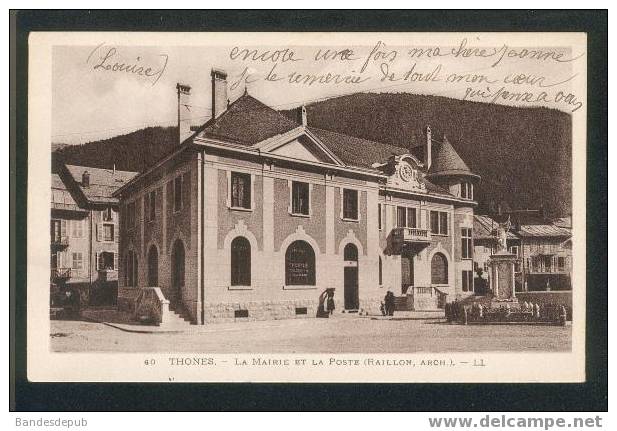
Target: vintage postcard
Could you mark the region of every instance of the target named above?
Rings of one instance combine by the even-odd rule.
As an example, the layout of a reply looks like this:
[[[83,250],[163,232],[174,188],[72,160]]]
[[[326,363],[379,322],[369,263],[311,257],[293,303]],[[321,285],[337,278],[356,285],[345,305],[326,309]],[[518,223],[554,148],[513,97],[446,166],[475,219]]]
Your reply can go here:
[[[28,377],[31,381],[232,382],[579,382],[585,381],[585,236],[587,40],[584,33],[130,33],[32,33],[29,40],[28,341]]]

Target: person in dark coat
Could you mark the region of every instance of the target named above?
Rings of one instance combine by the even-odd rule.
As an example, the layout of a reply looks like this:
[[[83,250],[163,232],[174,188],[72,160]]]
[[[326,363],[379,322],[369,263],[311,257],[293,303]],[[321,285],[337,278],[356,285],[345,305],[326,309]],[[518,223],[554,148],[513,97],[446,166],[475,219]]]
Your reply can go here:
[[[384,300],[386,313],[387,316],[393,316],[394,308],[394,294],[390,291],[388,291],[385,296]]]
[[[333,314],[335,307],[334,294],[334,290],[332,290],[328,289],[327,294],[327,301],[326,299],[327,311],[329,315]]]

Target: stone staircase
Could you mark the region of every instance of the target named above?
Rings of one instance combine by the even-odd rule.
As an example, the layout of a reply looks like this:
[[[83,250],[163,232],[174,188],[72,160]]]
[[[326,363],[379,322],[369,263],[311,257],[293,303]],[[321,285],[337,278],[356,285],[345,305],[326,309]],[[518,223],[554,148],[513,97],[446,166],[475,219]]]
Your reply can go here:
[[[193,324],[189,315],[182,306],[173,304],[175,305],[170,304],[169,312],[166,316],[166,320],[162,324],[167,327],[189,327]]]
[[[432,287],[410,287],[410,291],[405,295],[395,297],[395,311],[401,312],[418,311],[437,311],[442,310],[445,304],[445,295],[438,290]]]

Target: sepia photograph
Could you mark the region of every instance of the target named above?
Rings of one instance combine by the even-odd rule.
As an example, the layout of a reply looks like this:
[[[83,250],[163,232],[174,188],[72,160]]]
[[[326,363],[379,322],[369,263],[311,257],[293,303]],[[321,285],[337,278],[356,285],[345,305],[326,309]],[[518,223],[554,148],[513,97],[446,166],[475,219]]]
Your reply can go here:
[[[70,377],[78,370],[42,367],[43,356],[69,363],[83,353],[99,357],[86,374],[88,378],[132,355],[168,370],[220,369],[225,376],[202,375],[203,379],[231,380],[267,371],[267,381],[307,379],[365,381],[400,380],[496,379],[507,363],[506,381],[584,381],[585,287],[585,185],[586,39],[584,34],[468,33],[258,33],[134,34],[85,32],[35,35],[30,38],[30,67],[38,67],[29,88],[33,114],[29,185],[38,184],[30,199],[36,209],[35,259],[30,260],[29,301],[28,318],[36,327],[27,347],[42,354],[30,362],[42,379]],[[560,371],[550,365],[550,357],[560,358]]]

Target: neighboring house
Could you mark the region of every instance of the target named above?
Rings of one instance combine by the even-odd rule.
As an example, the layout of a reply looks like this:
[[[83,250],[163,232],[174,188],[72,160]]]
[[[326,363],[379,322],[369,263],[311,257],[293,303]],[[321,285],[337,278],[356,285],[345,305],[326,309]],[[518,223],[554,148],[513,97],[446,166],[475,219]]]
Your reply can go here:
[[[228,105],[225,72],[212,70],[213,118],[192,134],[188,117],[190,87],[178,84],[179,141],[167,156],[114,193],[120,200],[120,237],[119,306],[128,307],[145,286],[157,286],[175,309],[183,309],[196,324],[237,318],[264,319],[314,315],[326,288],[334,288],[337,311],[378,310],[387,290],[408,295],[414,309],[436,308],[447,293],[448,300],[473,294],[473,185],[478,180],[447,141],[436,142],[427,127],[424,161],[402,148],[308,126],[305,108],[298,108],[295,122],[247,94]]]
[[[515,268],[515,279],[517,291],[557,290],[571,290],[571,284],[570,278],[572,265],[571,258],[571,231],[565,227],[561,227],[556,225],[566,226],[571,225],[567,218],[561,218],[552,223],[545,220],[538,221],[539,224],[527,224],[513,225],[507,235],[507,242],[508,250],[519,258]],[[483,271],[483,278],[488,281],[489,289],[491,285],[489,266],[490,257],[496,250],[497,241],[496,236],[497,221],[486,215],[474,215],[474,262],[476,273],[480,267]]]
[[[60,174],[52,174],[51,231],[51,264],[50,282],[62,287],[74,287],[80,290],[83,304],[93,304],[115,302],[115,294],[117,286],[118,218],[118,200],[111,195],[114,191],[134,177],[137,173],[70,165],[60,167]]]
[[[541,225],[520,225],[516,233],[521,240],[521,257],[523,264],[523,277],[527,291],[548,290],[571,290],[571,273],[572,263],[571,240],[571,230],[551,224],[543,224]]]

